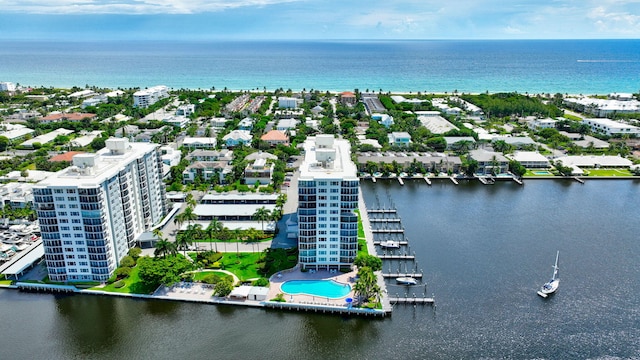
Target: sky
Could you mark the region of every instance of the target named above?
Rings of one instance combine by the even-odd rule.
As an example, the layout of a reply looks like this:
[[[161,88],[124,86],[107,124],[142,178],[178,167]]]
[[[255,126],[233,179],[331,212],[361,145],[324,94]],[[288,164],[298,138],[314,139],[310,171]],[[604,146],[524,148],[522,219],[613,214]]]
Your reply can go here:
[[[114,40],[129,39],[152,40],[272,40],[343,39],[589,39],[640,38],[640,0],[386,0],[226,0],[0,0],[0,40]]]

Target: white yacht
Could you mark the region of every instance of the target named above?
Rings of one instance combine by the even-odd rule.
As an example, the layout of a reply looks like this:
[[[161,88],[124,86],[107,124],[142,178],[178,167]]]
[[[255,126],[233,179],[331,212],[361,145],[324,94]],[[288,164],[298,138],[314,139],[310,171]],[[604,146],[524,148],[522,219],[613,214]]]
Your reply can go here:
[[[551,280],[544,284],[541,288],[537,293],[539,295],[544,298],[546,298],[557,290],[559,286],[558,266],[559,252],[558,250],[556,257],[556,260],[553,266],[554,270]]]

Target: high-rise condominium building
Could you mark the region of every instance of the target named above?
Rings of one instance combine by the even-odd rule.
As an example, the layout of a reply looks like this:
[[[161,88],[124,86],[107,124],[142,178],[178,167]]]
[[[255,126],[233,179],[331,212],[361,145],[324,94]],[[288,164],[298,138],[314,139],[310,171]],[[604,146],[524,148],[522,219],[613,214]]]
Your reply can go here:
[[[146,108],[160,100],[165,98],[169,96],[168,91],[168,87],[163,85],[159,85],[144,90],[136,91],[133,95],[134,107]]]
[[[304,144],[305,158],[300,168],[300,175],[298,185],[299,263],[305,269],[338,269],[352,265],[358,249],[357,238],[357,216],[354,210],[358,208],[359,181],[356,167],[350,157],[350,144],[347,140],[335,139],[333,135],[319,135],[308,138]]]
[[[34,200],[40,225],[50,281],[105,281],[113,274],[120,261],[135,244],[138,236],[160,222],[166,213],[166,205],[164,189],[161,179],[161,160],[158,145],[146,143],[131,143],[126,139],[106,139],[106,147],[94,154],[78,154],[73,157],[73,165],[40,182],[33,187]]]

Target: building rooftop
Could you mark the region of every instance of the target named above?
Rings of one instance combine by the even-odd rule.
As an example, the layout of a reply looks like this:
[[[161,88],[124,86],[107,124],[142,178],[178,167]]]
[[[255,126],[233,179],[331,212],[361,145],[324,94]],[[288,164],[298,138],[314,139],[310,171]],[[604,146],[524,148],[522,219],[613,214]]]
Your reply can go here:
[[[147,143],[131,143],[126,139],[111,138],[106,141],[107,146],[96,153],[92,153],[78,154],[73,157],[73,165],[58,172],[37,184],[37,186],[67,186],[74,185],[78,187],[86,186],[91,187],[98,185],[110,178],[117,175],[123,168],[124,164],[129,163],[149,152],[154,150],[158,145]]]
[[[305,157],[303,162],[300,167],[300,179],[326,178],[331,179],[339,178],[346,179],[357,179],[357,170],[355,165],[350,158],[350,152],[351,148],[348,140],[336,139],[331,135],[317,135],[314,137],[308,137],[303,145],[305,152]]]

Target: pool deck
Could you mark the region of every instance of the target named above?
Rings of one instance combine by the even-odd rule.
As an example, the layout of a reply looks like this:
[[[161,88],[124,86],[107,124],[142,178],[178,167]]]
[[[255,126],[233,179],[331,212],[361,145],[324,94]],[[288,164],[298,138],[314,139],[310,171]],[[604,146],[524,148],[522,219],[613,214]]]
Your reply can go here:
[[[348,273],[323,271],[308,271],[302,272],[298,267],[273,275],[270,280],[270,288],[266,299],[273,299],[280,293],[284,293],[286,302],[289,303],[296,303],[335,306],[347,306],[345,299],[354,297],[353,289],[343,297],[335,299],[317,296],[298,294],[300,295],[293,295],[285,293],[281,290],[282,283],[292,280],[333,280],[342,284],[348,284],[353,288],[357,271],[352,271]]]

